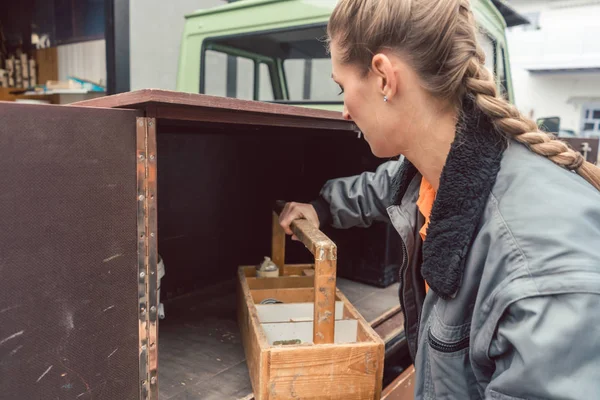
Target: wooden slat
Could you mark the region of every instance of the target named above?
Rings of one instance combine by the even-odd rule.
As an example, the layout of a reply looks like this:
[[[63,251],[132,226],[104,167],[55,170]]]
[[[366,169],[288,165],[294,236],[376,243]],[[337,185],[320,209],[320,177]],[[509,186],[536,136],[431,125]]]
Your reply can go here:
[[[275,348],[271,350],[270,370],[271,382],[268,389],[268,400],[274,400],[295,398],[302,399],[333,399],[356,400],[379,399],[381,388],[381,381],[378,377],[379,369],[383,359],[379,359],[378,345],[371,343],[358,344],[350,344],[315,346],[308,346],[301,349],[285,348]]]
[[[314,299],[314,287],[308,288],[293,288],[273,289],[251,290],[251,293],[255,304],[260,304],[264,299],[273,298],[279,300],[285,303],[312,302]]]
[[[299,264],[285,265],[285,275],[288,276],[296,275],[303,276],[309,276],[304,272],[307,270],[312,270],[313,274],[310,275],[314,275],[314,263],[312,264]]]
[[[377,382],[383,382],[383,371],[385,355],[385,345],[382,339],[364,319],[362,316],[343,294],[342,292],[338,290],[337,295],[345,304],[345,312],[351,317],[357,319],[359,324],[358,339],[361,341],[369,341],[374,343],[377,345],[378,359],[382,361],[377,366]],[[377,400],[381,394],[381,383],[377,389],[376,398]]]
[[[334,343],[334,334],[335,324],[334,311],[336,287],[336,260],[319,260],[315,258],[314,293],[314,305],[313,343],[317,344]]]
[[[281,276],[285,275],[285,245],[286,237],[285,233],[283,229],[279,223],[279,218],[277,214],[273,212],[272,217],[272,255],[271,257],[273,261],[280,269],[280,274]]]
[[[383,345],[382,339],[379,336],[373,329],[370,324],[365,321],[365,320],[355,307],[351,304],[343,293],[339,290],[337,290],[337,296],[340,300],[344,301],[345,305],[344,318],[350,318],[359,320],[360,324],[358,325],[363,327],[365,333],[370,341],[379,343]]]
[[[51,79],[55,81],[59,79],[58,66],[58,58],[57,47],[51,47],[44,49],[39,49],[35,51],[35,56],[37,67],[37,80],[38,84],[44,84]]]
[[[305,270],[314,269],[314,263],[312,264],[295,264],[285,265],[285,276],[305,276],[304,272]],[[256,277],[256,266],[243,266],[245,275],[248,278],[252,277]]]
[[[256,309],[249,289],[248,284],[243,268],[238,269],[239,284],[238,289],[238,322],[245,352],[249,373],[255,393],[255,395],[258,399],[262,399],[267,390],[268,376],[266,375],[269,371],[267,367],[269,363],[268,359],[269,355],[268,350],[269,346],[265,335],[258,323],[258,318]]]
[[[246,278],[248,283],[248,285],[251,290],[266,289],[289,288],[294,288],[313,287],[314,283],[313,277],[303,276],[301,277],[290,277],[268,278],[256,278],[250,277]]]
[[[390,309],[373,320],[369,321],[369,324],[374,328],[375,328],[389,319],[395,315],[401,313],[401,309],[400,305],[398,305]]]
[[[333,241],[306,219],[299,219],[292,222],[290,226],[292,231],[311,253],[315,256],[315,260],[337,260],[337,247]]]
[[[414,400],[414,388],[415,371],[414,366],[412,366],[406,370],[397,378],[383,391],[381,399],[384,400]]]
[[[10,92],[16,90],[15,88],[10,88],[0,87],[0,101],[15,101],[17,97],[16,95],[10,94]]]
[[[404,317],[402,313],[399,313],[392,316],[387,320],[380,324],[374,328],[375,332],[381,337],[383,341],[387,343],[389,341],[399,336],[404,330]]]

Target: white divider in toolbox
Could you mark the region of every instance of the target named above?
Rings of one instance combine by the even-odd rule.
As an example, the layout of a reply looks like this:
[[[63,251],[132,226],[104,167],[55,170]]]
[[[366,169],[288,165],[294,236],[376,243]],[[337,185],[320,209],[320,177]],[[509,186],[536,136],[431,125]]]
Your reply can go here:
[[[298,340],[302,343],[312,343],[313,337],[313,321],[307,322],[295,322],[263,323],[261,324],[269,345],[273,345],[276,341],[293,341]],[[349,319],[347,320],[335,320],[334,344],[353,343],[357,342],[358,330],[358,320]]]
[[[310,302],[304,302],[306,303],[264,304],[256,304],[256,307],[259,320],[262,323],[293,322],[312,322],[314,315],[314,303]],[[341,320],[343,317],[343,313],[344,305],[342,301],[336,301],[335,306],[335,320]]]

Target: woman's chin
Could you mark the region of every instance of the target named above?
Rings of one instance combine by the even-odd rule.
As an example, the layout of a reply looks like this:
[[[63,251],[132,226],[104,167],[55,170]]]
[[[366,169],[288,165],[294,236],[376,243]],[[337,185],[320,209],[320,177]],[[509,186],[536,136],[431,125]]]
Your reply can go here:
[[[379,158],[386,158],[393,157],[392,153],[388,150],[381,146],[377,146],[368,141],[371,151],[373,155]]]

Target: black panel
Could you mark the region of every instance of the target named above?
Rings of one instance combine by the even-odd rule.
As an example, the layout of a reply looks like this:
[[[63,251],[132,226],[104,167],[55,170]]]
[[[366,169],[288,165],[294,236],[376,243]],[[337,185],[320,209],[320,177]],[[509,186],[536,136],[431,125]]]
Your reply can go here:
[[[0,216],[3,225],[0,231],[0,381],[1,399],[137,399],[139,395],[138,360],[136,175],[135,112],[71,107],[18,105],[2,103],[0,109]]]
[[[270,254],[271,236],[271,208],[274,200],[279,199],[308,202],[314,199],[327,179],[357,174],[366,170],[373,170],[383,160],[375,159],[365,141],[356,139],[356,134],[313,130],[247,127],[230,125],[226,127],[205,124],[195,129],[158,124],[158,196],[159,252],[165,261],[166,273],[162,283],[161,298],[167,298],[201,288],[220,281],[234,279],[238,265],[254,265]],[[373,273],[385,258],[386,229],[375,227],[368,239],[360,235],[367,246],[362,250],[357,250],[355,240],[346,241],[347,245],[339,248],[340,259],[339,276],[349,276],[357,264],[370,263],[372,270],[364,273]],[[290,262],[310,262],[310,254],[298,243],[288,241],[286,256]],[[336,231],[336,238],[351,235],[351,231]],[[368,276],[375,284],[380,278]],[[351,252],[357,257],[345,256]],[[375,244],[375,251],[368,240]]]
[[[129,13],[129,0],[105,0],[105,27],[107,70],[107,93],[112,94],[123,93],[130,90],[130,54]]]

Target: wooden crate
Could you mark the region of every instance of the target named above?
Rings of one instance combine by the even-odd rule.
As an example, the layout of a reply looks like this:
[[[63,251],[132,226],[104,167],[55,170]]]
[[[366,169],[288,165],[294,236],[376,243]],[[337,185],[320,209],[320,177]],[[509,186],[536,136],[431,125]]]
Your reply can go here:
[[[273,213],[273,243],[272,258],[280,268],[280,276],[276,278],[257,278],[255,266],[240,267],[238,273],[238,319],[254,393],[256,400],[268,400],[298,398],[305,399],[340,399],[351,400],[380,399],[384,358],[384,343],[343,294],[336,287],[336,268],[337,252],[335,244],[321,232],[305,220],[295,221],[292,225],[293,232],[315,256],[315,265],[284,265],[285,235],[279,225],[277,213]],[[260,304],[266,298],[275,298],[284,304]],[[290,340],[300,339],[299,344],[289,344]],[[305,270],[313,268],[314,274],[306,274]]]

